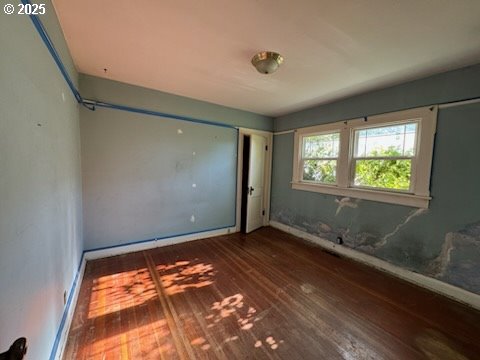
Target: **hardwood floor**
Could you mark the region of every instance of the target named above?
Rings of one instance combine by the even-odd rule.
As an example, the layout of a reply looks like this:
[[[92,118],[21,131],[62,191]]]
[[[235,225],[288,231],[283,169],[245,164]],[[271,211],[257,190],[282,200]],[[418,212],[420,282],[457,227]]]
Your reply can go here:
[[[192,242],[88,262],[63,359],[351,359],[480,359],[480,312],[357,263],[335,256],[299,239],[272,228],[265,228],[248,235],[236,234]]]

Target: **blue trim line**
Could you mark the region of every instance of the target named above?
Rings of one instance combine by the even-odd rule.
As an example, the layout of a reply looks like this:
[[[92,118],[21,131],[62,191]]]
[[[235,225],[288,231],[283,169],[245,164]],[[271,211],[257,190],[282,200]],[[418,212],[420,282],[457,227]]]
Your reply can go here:
[[[172,238],[177,237],[204,233],[206,232],[235,227],[237,225],[233,224],[235,225],[225,226],[197,231],[183,233],[171,235],[149,239],[134,241],[128,243],[115,245],[96,248],[85,250],[83,254],[90,252],[103,250],[117,248],[132,245],[150,242]]]
[[[66,319],[68,315],[71,304],[73,299],[73,295],[77,286],[80,274],[80,270],[82,266],[85,252],[83,252],[77,270],[73,283],[71,287],[69,295],[62,317],[61,322],[59,326],[51,352],[49,360],[54,360],[57,354],[58,347],[63,329],[65,325]]]
[[[225,226],[204,230],[160,237],[144,240],[136,241],[124,244],[117,245],[91,249],[83,251],[72,286],[71,287],[69,295],[62,317],[55,339],[49,359],[50,360],[55,360],[57,353],[61,337],[66,321],[73,299],[73,295],[77,286],[79,283],[80,270],[82,266],[84,259],[86,253],[95,251],[115,248],[154,241],[163,240],[170,238],[195,234],[200,234],[205,232],[231,228],[236,226],[234,225],[231,226]]]
[[[180,115],[176,115],[167,113],[144,109],[128,106],[98,101],[86,99],[82,100],[82,104],[87,105],[87,109],[93,110],[97,107],[100,107],[113,109],[142,114],[156,116],[178,120],[185,121],[202,124],[222,127],[235,129],[237,128],[231,125],[208,120],[204,120]]]
[[[77,102],[85,106],[91,110],[94,110],[96,106],[161,117],[220,127],[231,128],[237,130],[237,160],[238,158],[238,130],[235,126],[217,122],[190,117],[154,111],[127,106],[102,102],[91,100],[84,100],[68,73],[56,49],[43,24],[37,15],[30,14],[29,16],[33,24],[64,78]],[[112,246],[93,249],[83,251],[80,261],[69,295],[54,342],[49,359],[54,360],[57,353],[62,332],[64,328],[71,304],[73,300],[73,295],[78,284],[80,271],[84,258],[85,253],[98,250],[102,250],[154,241],[162,240],[170,238],[195,234],[200,234],[205,232],[234,227],[236,226],[236,205],[237,176],[235,176],[236,180],[235,193],[235,222],[232,226],[214,228],[210,229],[167,236]],[[32,3],[28,0],[20,0],[24,5]]]
[[[37,15],[30,14],[29,16],[44,43],[68,85],[77,102],[83,105],[89,109],[94,110],[96,106],[101,107],[114,109],[143,114],[173,119],[214,126],[237,129],[234,126],[214,121],[199,119],[191,117],[155,111],[115,104],[92,100],[87,100],[82,97],[68,73],[56,49],[43,24]],[[20,0],[24,5],[31,4],[30,0]]]
[[[76,88],[65,67],[49,36],[40,20],[37,15],[29,14],[30,18],[43,41],[46,46],[59,69],[78,103],[82,103],[82,98],[79,92]],[[20,0],[25,5],[32,3],[28,0]]]

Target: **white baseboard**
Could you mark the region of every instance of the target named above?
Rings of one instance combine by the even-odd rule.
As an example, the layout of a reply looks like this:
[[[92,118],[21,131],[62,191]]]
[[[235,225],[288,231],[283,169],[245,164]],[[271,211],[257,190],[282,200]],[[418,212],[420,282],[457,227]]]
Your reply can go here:
[[[428,289],[465,304],[480,310],[480,295],[475,294],[468,291],[427,276],[407,270],[389,263],[385,261],[349,248],[332,242],[319,237],[278,222],[270,220],[270,226],[314,243],[328,250],[383,271],[407,281]]]
[[[74,313],[78,299],[80,289],[84,274],[86,262],[86,258],[82,255],[79,268],[71,288],[67,303],[65,307],[64,312],[62,319],[61,330],[57,335],[58,339],[58,344],[55,353],[51,355],[50,360],[60,360],[63,358],[63,354],[67,341],[69,332],[73,318]],[[65,317],[64,321],[63,317]]]
[[[96,250],[88,250],[84,252],[85,260],[92,260],[113,256],[160,247],[165,246],[172,245],[195,240],[219,236],[237,232],[236,227],[228,227],[209,231],[201,232],[185,235],[176,236],[162,239],[148,241],[146,242],[131,244],[104,249]]]

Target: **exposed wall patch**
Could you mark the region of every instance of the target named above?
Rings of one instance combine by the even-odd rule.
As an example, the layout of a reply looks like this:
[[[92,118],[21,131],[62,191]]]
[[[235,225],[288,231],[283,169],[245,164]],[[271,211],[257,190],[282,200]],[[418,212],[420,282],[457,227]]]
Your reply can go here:
[[[464,229],[454,232],[447,233],[440,253],[429,265],[426,270],[427,274],[436,278],[448,281],[455,284],[466,288],[471,291],[480,292],[480,280],[478,277],[478,273],[480,266],[478,259],[480,258],[480,221],[466,226]]]
[[[375,245],[375,248],[379,248],[385,246],[387,243],[389,238],[390,238],[399,232],[401,228],[407,224],[412,219],[427,212],[427,209],[419,208],[421,209],[413,210],[410,214],[402,223],[398,224],[394,230],[383,237],[380,242]]]
[[[351,200],[351,198],[347,197],[345,197],[340,199],[336,198],[335,197],[335,201],[338,205],[335,215],[336,217],[344,207],[355,208],[359,207],[358,206],[359,199]]]
[[[435,277],[442,277],[445,273],[450,262],[451,253],[454,249],[454,243],[455,233],[449,233],[445,235],[445,240],[443,244],[442,249],[440,253],[432,262],[427,269],[427,273]]]

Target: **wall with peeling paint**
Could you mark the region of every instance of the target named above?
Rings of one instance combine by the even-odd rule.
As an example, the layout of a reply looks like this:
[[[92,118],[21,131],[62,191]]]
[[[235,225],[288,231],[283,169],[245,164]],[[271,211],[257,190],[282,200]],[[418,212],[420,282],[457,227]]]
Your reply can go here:
[[[291,189],[293,150],[293,132],[274,137],[273,172],[271,206],[271,219],[332,241],[342,235],[346,246],[374,256],[406,269],[426,275],[479,294],[480,288],[480,176],[479,158],[480,154],[480,103],[439,110],[431,183],[432,200],[428,211],[364,200],[345,198]],[[445,101],[451,101],[480,95],[480,65],[443,74],[311,109],[274,120],[278,130],[328,122]]]

